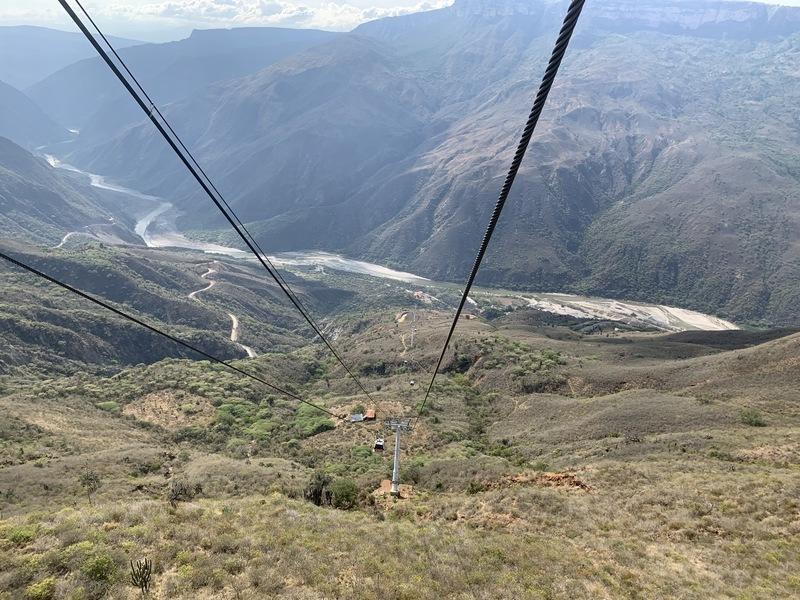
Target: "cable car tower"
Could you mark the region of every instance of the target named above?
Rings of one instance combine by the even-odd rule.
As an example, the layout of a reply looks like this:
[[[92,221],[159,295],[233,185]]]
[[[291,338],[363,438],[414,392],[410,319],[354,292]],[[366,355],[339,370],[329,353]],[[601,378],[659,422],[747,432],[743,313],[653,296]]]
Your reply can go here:
[[[393,467],[391,485],[391,496],[400,497],[400,447],[401,433],[410,430],[410,426],[411,420],[402,418],[390,417],[386,423],[389,428],[395,432],[395,441]]]

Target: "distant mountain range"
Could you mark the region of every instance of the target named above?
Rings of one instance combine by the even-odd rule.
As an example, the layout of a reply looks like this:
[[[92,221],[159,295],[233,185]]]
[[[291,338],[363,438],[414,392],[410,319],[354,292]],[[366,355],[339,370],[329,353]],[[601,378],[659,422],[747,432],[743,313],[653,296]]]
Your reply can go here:
[[[0,79],[19,89],[23,89],[75,62],[94,55],[94,50],[81,33],[64,31],[41,27],[27,26],[0,26]],[[109,38],[116,47],[121,48],[142,43],[137,41],[110,36]]]
[[[800,148],[800,10],[753,3],[694,0],[621,0],[589,4],[480,276],[480,282],[533,289],[571,291],[680,305],[741,320],[797,323],[800,300]],[[457,0],[451,8],[370,22],[347,34],[278,30],[204,32],[180,43],[132,47],[123,53],[249,227],[268,250],[326,249],[387,263],[428,276],[459,281],[466,276],[568,2],[536,0]],[[184,228],[224,231],[224,224],[148,123],[144,123],[96,58],[65,68],[27,91],[60,125],[82,130],[69,148],[71,162],[146,192],[165,196],[185,209]]]
[[[124,49],[120,54],[157,103],[166,104],[189,97],[202,98],[207,87],[219,81],[244,76],[336,35],[328,32],[309,30],[293,30],[269,28],[241,28],[232,30],[212,30],[196,31],[187,39],[161,44],[145,44]],[[94,56],[71,65],[38,82],[26,91],[43,109],[67,127],[80,130],[93,141],[106,141],[109,136],[141,120],[142,114],[103,62]]]

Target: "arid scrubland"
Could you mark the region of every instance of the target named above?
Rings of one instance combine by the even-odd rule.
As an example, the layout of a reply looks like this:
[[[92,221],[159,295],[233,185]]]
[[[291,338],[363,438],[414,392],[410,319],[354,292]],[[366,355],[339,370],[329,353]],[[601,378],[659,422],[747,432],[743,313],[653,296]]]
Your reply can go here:
[[[563,326],[535,325],[524,310],[491,321],[465,320],[432,401],[416,430],[405,439],[401,475],[413,490],[409,498],[389,502],[371,494],[391,472],[390,455],[371,452],[381,423],[342,424],[207,364],[171,359],[106,377],[84,374],[41,381],[9,378],[3,381],[1,446],[0,597],[33,599],[134,598],[141,592],[131,582],[131,561],[152,560],[151,598],[656,598],[788,598],[800,594],[800,486],[797,401],[799,337],[790,333],[624,334],[582,336]],[[413,352],[403,357],[396,351],[404,324],[391,317],[347,323],[355,332],[342,346],[374,391],[378,415],[412,414],[448,315],[423,309]],[[292,389],[342,414],[363,405],[344,376],[313,346],[286,355],[262,357],[242,364],[264,376],[291,381]],[[350,510],[312,504],[304,496],[315,474],[354,493]],[[94,473],[95,490],[86,487],[86,472]]]

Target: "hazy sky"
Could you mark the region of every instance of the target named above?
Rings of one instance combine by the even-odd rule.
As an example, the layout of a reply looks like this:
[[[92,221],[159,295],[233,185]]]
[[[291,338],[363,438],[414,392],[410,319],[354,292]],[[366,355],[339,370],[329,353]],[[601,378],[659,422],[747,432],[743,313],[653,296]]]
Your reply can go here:
[[[156,41],[183,37],[194,28],[229,27],[252,25],[268,25],[290,27],[311,27],[339,30],[349,30],[362,22],[380,17],[436,8],[452,4],[452,0],[83,0],[84,5],[89,9],[108,33],[140,39]],[[56,0],[0,0],[0,23],[10,25],[25,24],[49,26],[61,29],[74,29]],[[800,0],[759,0],[775,4],[800,6]]]
[[[289,27],[310,27],[339,30],[348,30],[365,21],[382,17],[438,8],[452,4],[453,0],[81,0],[83,4],[104,27],[107,33],[150,40],[174,39],[196,28],[266,25]],[[0,23],[10,25],[26,24],[47,26],[62,29],[73,29],[57,0],[0,0]]]

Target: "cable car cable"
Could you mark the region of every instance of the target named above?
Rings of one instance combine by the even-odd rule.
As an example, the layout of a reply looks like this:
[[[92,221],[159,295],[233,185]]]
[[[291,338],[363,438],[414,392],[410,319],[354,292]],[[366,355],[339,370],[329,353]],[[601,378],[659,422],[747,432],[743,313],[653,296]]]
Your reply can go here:
[[[563,59],[586,0],[572,0],[541,83],[510,168],[489,222],[454,318],[422,403],[415,418],[415,425],[420,417],[427,403],[440,368],[485,254],[521,165]]]
[[[134,98],[190,170],[191,166],[186,161],[154,118],[153,111],[157,114],[180,145],[238,224],[251,240],[256,249],[245,238],[242,232],[236,230],[250,249],[316,333],[323,341],[339,362],[372,402],[371,396],[345,363],[338,353],[332,346],[311,315],[277,269],[276,269],[266,253],[264,252],[205,172],[128,67],[79,0],[74,0],[123,67],[149,102],[150,109],[146,109],[142,101],[117,69],[106,53],[101,49],[92,35],[82,27],[82,23],[76,22],[84,34]],[[195,177],[233,227],[237,227],[197,176],[193,171]],[[74,21],[76,16],[65,3],[59,0]]]
[[[317,328],[319,327],[310,312],[302,303],[267,255],[260,246],[255,238],[249,231],[233,210],[199,163],[152,99],[100,28],[79,0],[74,0],[78,6],[135,84],[144,96],[150,105],[152,110],[159,116],[163,123],[203,176],[209,185],[238,224],[251,240],[289,292],[296,298],[302,312],[312,320]]]
[[[69,5],[66,0],[58,0],[62,6],[94,48],[154,125],[165,140],[219,210],[245,243],[258,260],[324,343],[337,360],[370,401],[374,402],[371,396],[362,383],[349,368],[327,338],[300,305],[299,301],[293,294],[289,292],[279,276],[272,270],[251,241],[247,237],[215,196],[208,184],[203,179],[198,171],[181,151],[176,143],[170,136],[165,128],[154,115],[154,107],[149,107],[132,86],[106,52],[100,45],[80,18]]]
[[[105,302],[33,267],[0,251],[0,258],[26,271],[79,296],[115,314],[192,351],[215,363],[222,365],[228,369],[262,384],[299,402],[310,406],[338,419],[345,418],[321,406],[306,400],[291,392],[226,362],[174,336],[144,322],[136,317],[116,308]]]

